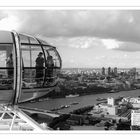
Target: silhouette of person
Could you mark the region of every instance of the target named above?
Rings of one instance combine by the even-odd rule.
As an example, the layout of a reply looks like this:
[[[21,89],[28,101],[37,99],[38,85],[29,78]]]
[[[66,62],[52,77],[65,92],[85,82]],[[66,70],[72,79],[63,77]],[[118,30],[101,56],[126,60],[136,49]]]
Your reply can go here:
[[[13,57],[12,52],[7,59],[7,63],[6,61],[8,69],[7,71],[8,73],[8,77],[11,78],[13,77],[14,70],[13,69]]]
[[[53,57],[50,55],[48,55],[46,63],[47,69],[47,77],[49,82],[52,82],[53,78],[52,80],[53,76],[53,70],[54,66]]]
[[[38,84],[42,79],[43,77],[43,72],[44,62],[43,53],[41,52],[39,52],[38,57],[36,59],[36,80]]]

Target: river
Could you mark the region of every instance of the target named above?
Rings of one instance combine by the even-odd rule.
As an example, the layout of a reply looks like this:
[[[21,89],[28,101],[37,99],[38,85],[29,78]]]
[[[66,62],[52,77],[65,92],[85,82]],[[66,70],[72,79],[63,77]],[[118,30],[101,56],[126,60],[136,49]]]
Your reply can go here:
[[[91,105],[93,105],[99,102],[95,100],[97,99],[95,98],[101,97],[99,98],[104,98],[113,97],[115,98],[119,96],[129,97],[127,96],[136,97],[140,96],[140,88],[139,90],[123,91],[115,93],[106,93],[100,94],[88,95],[76,97],[68,98],[64,98],[50,99],[46,101],[31,103],[25,103],[22,105],[26,107],[37,108],[47,110],[51,110],[51,109],[60,107],[62,105],[69,105],[74,102],[78,102],[80,104],[72,105],[68,108],[65,108],[58,111],[61,113],[68,113],[76,109],[86,106]]]

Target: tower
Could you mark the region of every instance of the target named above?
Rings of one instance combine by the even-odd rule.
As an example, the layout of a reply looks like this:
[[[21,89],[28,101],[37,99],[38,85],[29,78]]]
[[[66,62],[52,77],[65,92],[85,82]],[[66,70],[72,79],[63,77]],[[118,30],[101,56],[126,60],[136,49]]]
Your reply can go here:
[[[102,67],[102,73],[101,71],[102,75],[105,75],[105,69],[106,68]]]
[[[111,75],[111,67],[108,67],[108,75]]]
[[[114,70],[114,74],[116,77],[117,73],[117,67],[115,67]]]

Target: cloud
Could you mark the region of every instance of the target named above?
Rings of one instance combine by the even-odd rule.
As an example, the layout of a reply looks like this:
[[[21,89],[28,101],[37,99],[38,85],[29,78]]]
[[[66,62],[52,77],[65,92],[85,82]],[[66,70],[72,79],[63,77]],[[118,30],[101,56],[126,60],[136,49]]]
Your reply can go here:
[[[34,34],[41,34],[48,37],[66,36],[69,37],[79,37],[83,36],[94,37],[109,39],[115,39],[120,41],[124,41],[139,42],[140,34],[140,27],[139,29],[140,21],[140,11],[132,10],[133,11],[123,10],[124,11],[118,10],[45,10],[21,10],[17,11],[11,10],[13,11],[4,11],[6,12],[8,16],[13,15],[17,17],[20,22],[19,23],[19,27],[20,25],[19,31]]]
[[[56,46],[63,47],[67,47],[77,49],[88,49],[92,47],[93,48],[97,48],[101,46],[104,47],[104,46],[101,39],[92,37],[55,37],[53,38],[49,37],[45,37],[41,35],[37,35],[38,38],[42,38],[44,40],[49,41],[50,44]]]
[[[108,10],[104,11],[92,10],[86,10],[82,11],[78,10],[66,11],[61,11],[57,10],[55,11],[23,11],[18,11],[17,16],[21,19],[20,28],[21,26],[20,31],[29,32],[32,34],[37,34],[39,33],[45,36],[50,37],[62,36],[73,37],[79,37],[84,36],[91,37],[95,37],[107,39],[115,39],[121,41],[126,41],[135,42],[139,43],[140,42],[139,37],[140,39],[140,27],[139,29],[140,21],[140,11],[118,11],[112,10],[114,11]]]
[[[115,50],[124,51],[131,52],[135,52],[140,51],[140,44],[131,42],[127,42],[120,44],[120,46],[116,48],[114,48]]]
[[[1,10],[0,15],[0,29],[14,29],[18,31],[38,36],[42,35],[41,38],[44,37],[58,39],[58,41],[62,46],[66,45],[73,48],[81,48],[86,49],[92,47],[98,47],[104,45],[107,49],[111,49],[123,51],[140,51],[139,47],[140,39],[140,10],[9,10]],[[52,43],[56,41],[52,39]]]
[[[0,29],[3,30],[10,30],[16,28],[18,29],[18,21],[16,17],[11,15],[11,16],[3,18],[0,20]]]
[[[120,44],[122,44],[122,42],[117,41],[113,39],[102,39],[102,42],[104,46],[108,49],[115,49],[120,48]]]
[[[93,47],[99,47],[100,44],[101,46],[101,40],[97,38],[91,37],[73,37],[75,38],[70,38],[69,41],[69,47],[76,48],[87,49]]]

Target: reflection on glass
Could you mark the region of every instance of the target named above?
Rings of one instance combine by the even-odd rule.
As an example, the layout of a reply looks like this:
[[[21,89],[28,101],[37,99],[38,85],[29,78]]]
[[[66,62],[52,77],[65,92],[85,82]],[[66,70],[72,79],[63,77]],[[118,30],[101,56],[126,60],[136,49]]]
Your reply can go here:
[[[44,88],[49,86],[54,83],[57,77],[58,72],[60,67],[60,58],[57,52],[54,47],[50,46],[45,42],[41,40],[38,40],[42,43],[40,44],[38,43],[36,39],[28,36],[20,35],[21,42],[23,42],[23,44],[21,43],[22,56],[23,62],[22,84],[22,88],[24,89],[29,88],[27,89],[40,88]],[[43,47],[43,51],[42,49]]]
[[[13,45],[5,44],[4,45],[0,44],[0,89],[13,89],[13,78],[14,74],[13,59]]]
[[[32,37],[26,35],[20,34],[19,33],[20,41],[21,43],[28,44],[37,44],[38,46],[39,42],[37,40]]]
[[[37,84],[41,84],[43,80],[44,73],[43,69],[44,65],[45,60],[44,62],[43,53],[41,52],[40,51],[35,61],[36,63],[36,80]]]
[[[14,73],[13,68],[13,54],[11,52],[8,58],[7,59],[7,63],[6,61],[7,65],[7,67],[8,69],[7,68],[8,77],[11,78],[13,77],[13,71]]]
[[[42,51],[41,46],[24,45],[20,46],[22,47],[22,51],[23,67],[23,79],[22,84],[23,82],[22,87],[25,88],[35,88],[42,87],[43,83],[44,75],[44,69],[45,69],[44,65],[45,59],[44,61],[44,56]]]
[[[55,68],[56,67],[60,67],[60,62],[59,57],[57,53],[54,49],[50,49],[49,51],[48,49],[49,56],[50,54],[53,58]]]
[[[46,63],[47,69],[46,74],[47,78],[47,82],[50,82],[48,83],[53,82],[53,75],[54,71],[53,73],[54,68],[54,64],[53,57],[50,55],[48,55]]]

